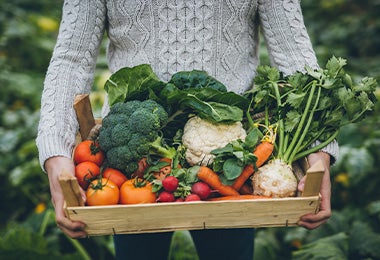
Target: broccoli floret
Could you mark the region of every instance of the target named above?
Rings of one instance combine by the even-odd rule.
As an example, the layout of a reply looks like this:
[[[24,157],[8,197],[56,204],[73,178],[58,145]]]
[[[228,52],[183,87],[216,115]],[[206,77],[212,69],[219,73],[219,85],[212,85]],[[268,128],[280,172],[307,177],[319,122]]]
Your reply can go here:
[[[134,100],[125,103],[121,102],[111,106],[110,111],[104,118],[99,133],[99,144],[101,149],[106,153],[107,161],[109,166],[123,171],[126,175],[133,173],[137,168],[137,162],[144,157],[156,156],[172,158],[176,155],[176,149],[165,144],[164,143],[161,130],[168,121],[168,115],[164,108],[156,102],[152,100],[140,101]]]

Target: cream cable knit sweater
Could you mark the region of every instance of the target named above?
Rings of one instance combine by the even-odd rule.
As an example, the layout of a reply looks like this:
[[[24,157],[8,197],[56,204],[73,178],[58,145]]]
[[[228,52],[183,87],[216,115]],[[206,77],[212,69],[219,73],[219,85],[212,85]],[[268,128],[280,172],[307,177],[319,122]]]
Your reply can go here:
[[[41,102],[41,115],[37,140],[41,165],[50,157],[59,155],[69,157],[71,156],[78,125],[73,107],[74,97],[78,94],[89,93],[92,88],[97,55],[105,31],[108,36],[108,46],[107,55],[110,71],[114,72],[123,67],[149,63],[161,79],[167,81],[176,71],[197,69],[204,70],[225,84],[230,90],[240,93],[249,88],[259,62],[258,55],[259,25],[263,32],[272,64],[287,74],[303,69],[306,64],[313,67],[319,66],[303,21],[299,0],[154,0],[150,1],[144,0],[66,0],[63,7],[63,16],[57,41],[46,77]],[[336,158],[338,151],[338,145],[334,142],[324,149]],[[105,104],[104,113],[108,111]]]

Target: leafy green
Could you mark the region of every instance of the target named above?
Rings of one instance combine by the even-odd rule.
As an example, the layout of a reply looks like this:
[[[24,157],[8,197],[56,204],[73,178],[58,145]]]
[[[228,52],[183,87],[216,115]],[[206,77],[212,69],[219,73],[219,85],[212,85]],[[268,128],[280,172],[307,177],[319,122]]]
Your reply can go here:
[[[245,165],[251,164],[255,165],[257,158],[253,153],[253,151],[259,141],[260,132],[256,127],[249,132],[244,140],[237,139],[239,140],[232,141],[225,146],[224,147],[212,150],[211,152],[215,157],[212,164],[213,170],[217,172],[221,172],[221,176],[223,176],[222,183],[225,179],[225,184],[237,178],[241,173]]]
[[[111,106],[118,102],[123,102],[133,100],[153,99],[162,105],[166,109],[173,120],[180,126],[186,121],[189,114],[194,113],[205,119],[215,122],[230,122],[241,121],[243,118],[243,112],[248,108],[249,100],[241,95],[231,92],[227,92],[226,87],[221,83],[203,71],[194,70],[192,71],[181,71],[174,74],[169,82],[162,82],[153,71],[150,65],[143,64],[133,67],[125,67],[114,73],[106,82],[105,87],[109,97],[109,103]]]
[[[169,82],[177,86],[181,89],[194,89],[205,88],[205,87],[221,91],[222,92],[226,92],[227,90],[225,86],[214,78],[208,75],[206,72],[198,70],[195,70],[191,71],[181,71],[174,74]]]
[[[112,74],[106,82],[104,87],[108,94],[109,98],[109,104],[112,105],[118,102],[122,102],[126,100],[139,99],[137,98],[144,94],[147,95],[148,88],[153,88],[156,86],[161,84],[161,82],[153,71],[150,65],[145,64],[141,64],[132,68],[125,67]]]
[[[373,108],[376,101],[375,92],[377,85],[375,78],[364,77],[358,84],[354,84],[350,76],[342,69],[346,64],[346,59],[332,57],[327,63],[324,69],[313,69],[309,67],[305,68],[306,72],[297,72],[291,75],[285,76],[275,68],[268,66],[260,66],[257,71],[258,75],[254,80],[254,87],[245,94],[252,100],[252,106],[254,113],[263,112],[266,116],[263,122],[267,125],[276,125],[278,134],[276,150],[276,156],[289,164],[296,160],[320,149],[335,139],[341,127],[348,124],[358,122],[365,118]],[[317,146],[311,147],[317,141],[321,142]]]

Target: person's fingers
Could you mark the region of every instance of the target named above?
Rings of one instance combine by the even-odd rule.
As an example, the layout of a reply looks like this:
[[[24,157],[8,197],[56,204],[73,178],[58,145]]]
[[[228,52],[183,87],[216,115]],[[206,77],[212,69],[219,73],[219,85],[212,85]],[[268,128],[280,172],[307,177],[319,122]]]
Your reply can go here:
[[[321,211],[316,214],[307,214],[301,217],[298,223],[298,225],[304,227],[308,229],[314,229],[320,226],[328,221],[328,220],[331,216],[331,211],[325,210],[323,211]]]
[[[302,178],[298,184],[298,190],[301,192],[303,192],[306,179],[306,176],[302,177]]]
[[[77,221],[72,221],[68,218],[65,215],[64,211],[61,211],[57,210],[56,213],[56,223],[59,228],[66,234],[72,238],[82,238],[87,236],[87,234],[85,230],[84,231],[85,225],[85,224],[81,222]]]

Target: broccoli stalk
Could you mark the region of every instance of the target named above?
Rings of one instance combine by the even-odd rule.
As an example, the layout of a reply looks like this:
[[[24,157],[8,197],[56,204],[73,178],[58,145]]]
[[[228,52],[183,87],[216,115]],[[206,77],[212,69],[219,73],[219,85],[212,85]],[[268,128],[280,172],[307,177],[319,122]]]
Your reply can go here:
[[[150,142],[149,150],[149,154],[158,156],[162,158],[166,158],[173,159],[175,158],[177,154],[177,150],[173,147],[169,146],[163,142],[163,138],[161,137],[157,137],[151,144]]]

